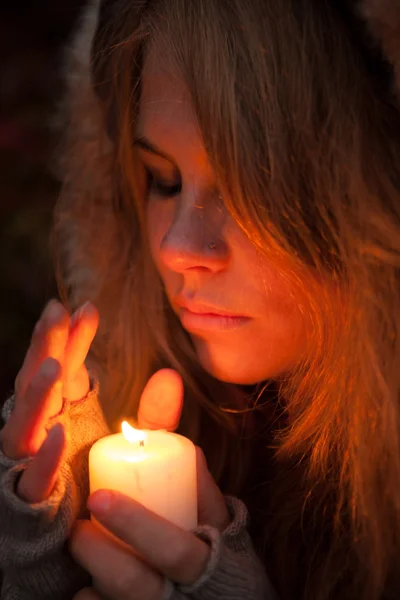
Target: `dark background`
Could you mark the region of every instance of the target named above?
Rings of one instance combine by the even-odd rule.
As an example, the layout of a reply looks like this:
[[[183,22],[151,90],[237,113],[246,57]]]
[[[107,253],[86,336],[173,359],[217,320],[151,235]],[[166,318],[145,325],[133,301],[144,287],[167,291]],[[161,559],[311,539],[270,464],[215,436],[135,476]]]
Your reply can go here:
[[[49,166],[57,144],[57,135],[52,130],[52,121],[63,93],[62,54],[68,44],[84,4],[83,0],[33,0],[19,1],[1,0],[0,5],[0,283],[0,404],[9,394],[29,343],[31,332],[45,302],[56,294],[49,243],[49,237],[53,208],[60,186]]]

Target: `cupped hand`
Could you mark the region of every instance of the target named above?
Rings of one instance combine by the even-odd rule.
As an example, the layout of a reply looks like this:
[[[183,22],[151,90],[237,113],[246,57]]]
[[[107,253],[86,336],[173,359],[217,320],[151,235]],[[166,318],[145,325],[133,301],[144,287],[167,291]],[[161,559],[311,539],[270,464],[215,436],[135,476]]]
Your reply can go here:
[[[63,306],[54,300],[48,304],[35,328],[29,349],[15,383],[15,403],[13,411],[1,433],[0,439],[3,452],[11,460],[19,460],[32,457],[20,478],[17,493],[23,499],[31,503],[42,502],[52,491],[66,448],[64,428],[58,423],[48,432],[49,421],[58,415],[62,409],[64,399],[73,402],[84,397],[89,389],[89,377],[84,361],[97,330],[99,318],[98,313],[94,306],[88,303],[79,308],[71,318]]]
[[[121,545],[91,522],[87,521],[79,521],[75,529],[70,544],[70,549],[76,561],[82,565],[91,575],[96,583],[96,592],[110,600],[162,600],[165,593],[165,586],[173,583],[191,586],[196,582],[204,571],[208,562],[210,550],[209,546],[193,533],[183,530],[148,510],[140,504],[118,492],[101,490],[93,494],[89,500],[88,506],[92,513],[101,524],[115,536],[124,542],[125,546]],[[223,531],[228,523],[228,515],[223,497],[208,471],[201,452],[198,452],[198,471],[202,486],[199,502],[206,497],[206,506],[200,506],[201,510],[208,513],[207,524]],[[75,599],[95,598],[94,591],[84,590]]]
[[[99,490],[90,497],[88,504],[90,511],[102,525],[126,545],[121,545],[89,521],[79,521],[73,533],[69,547],[74,557],[92,576],[96,584],[96,590],[89,588],[81,591],[73,600],[97,600],[104,596],[111,600],[161,600],[169,581],[190,586],[200,577],[208,562],[210,549],[208,545],[191,532],[185,531],[148,510],[136,501],[114,491]],[[173,431],[178,425],[183,403],[183,384],[180,376],[174,370],[164,369],[155,374],[149,381],[142,395],[138,416],[139,426],[143,428],[161,428]],[[203,453],[197,449],[199,523],[205,523],[223,532],[229,522],[229,517],[224,498],[208,470]],[[166,396],[169,400],[166,407],[165,402]]]

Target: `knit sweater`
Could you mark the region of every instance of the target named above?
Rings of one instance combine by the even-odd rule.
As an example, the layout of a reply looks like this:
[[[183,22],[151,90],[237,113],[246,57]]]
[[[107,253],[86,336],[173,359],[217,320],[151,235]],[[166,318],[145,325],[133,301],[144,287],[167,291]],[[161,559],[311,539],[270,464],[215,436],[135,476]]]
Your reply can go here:
[[[12,461],[0,451],[0,570],[3,574],[1,600],[70,600],[77,591],[86,585],[90,585],[90,578],[72,559],[67,550],[66,543],[76,518],[87,518],[86,502],[88,494],[88,453],[91,446],[96,440],[109,433],[98,400],[98,394],[96,386],[84,400],[65,406],[63,412],[53,422],[62,420],[67,432],[69,449],[54,490],[46,501],[33,505],[28,504],[17,496],[16,491],[19,476],[26,467],[28,460]],[[194,585],[183,587],[167,582],[163,600],[182,600],[189,597],[198,600],[273,600],[275,595],[255,554],[247,530],[248,514],[243,502],[233,498],[226,498],[231,521],[223,533],[205,524],[200,526],[194,533],[207,542],[211,549],[209,561],[204,573]],[[3,416],[6,421],[13,409],[13,397],[4,406]]]

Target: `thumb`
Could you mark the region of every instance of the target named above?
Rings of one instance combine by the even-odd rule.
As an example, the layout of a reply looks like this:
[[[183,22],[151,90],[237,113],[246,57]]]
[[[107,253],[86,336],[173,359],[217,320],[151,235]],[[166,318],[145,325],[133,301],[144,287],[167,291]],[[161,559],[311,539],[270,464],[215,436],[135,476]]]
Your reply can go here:
[[[198,516],[200,525],[208,525],[217,528],[220,532],[224,531],[229,524],[229,515],[223,494],[221,492],[208,469],[206,460],[203,451],[196,446],[197,460],[198,505]]]
[[[184,390],[181,376],[175,371],[171,369],[163,369],[156,372],[149,380],[142,394],[139,406],[138,415],[138,424],[140,428],[147,429],[163,429],[171,431],[175,430],[178,426],[182,410]]]

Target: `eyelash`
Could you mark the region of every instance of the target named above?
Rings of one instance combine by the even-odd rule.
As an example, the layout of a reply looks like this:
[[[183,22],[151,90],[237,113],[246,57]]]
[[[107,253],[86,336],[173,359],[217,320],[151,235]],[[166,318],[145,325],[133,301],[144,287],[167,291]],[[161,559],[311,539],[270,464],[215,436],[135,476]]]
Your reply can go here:
[[[180,194],[182,187],[182,183],[181,182],[170,185],[164,183],[160,181],[157,181],[155,177],[148,171],[147,174],[147,183],[149,192],[152,192],[157,195],[163,197],[174,197]]]

